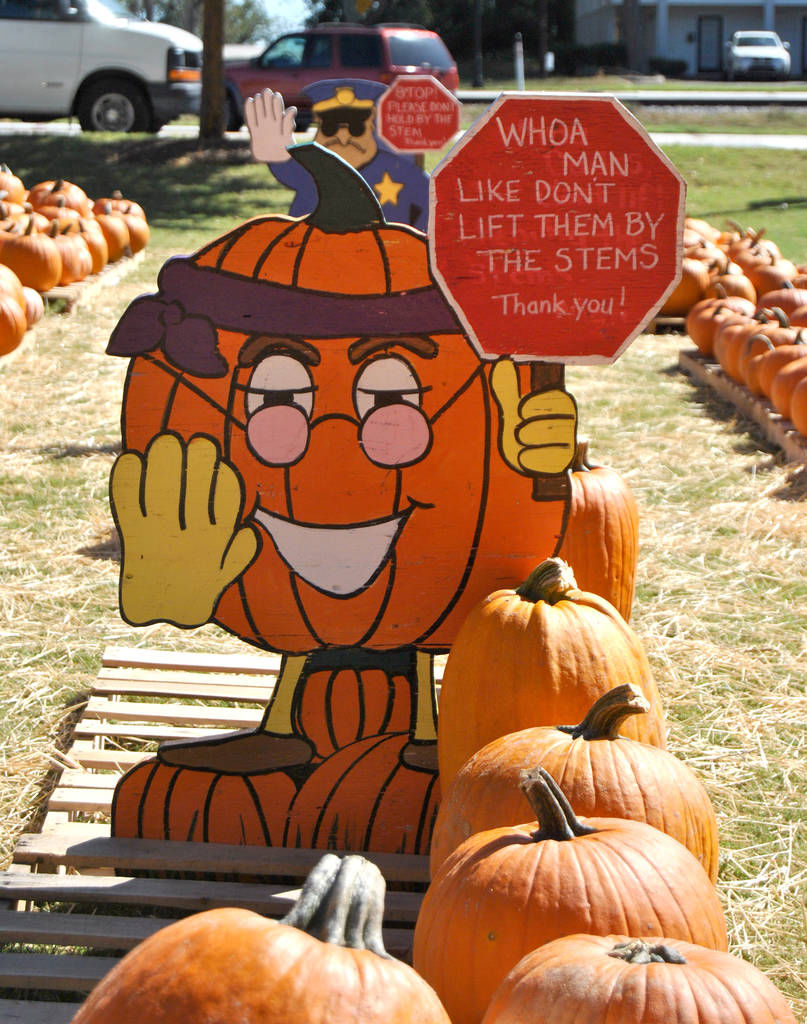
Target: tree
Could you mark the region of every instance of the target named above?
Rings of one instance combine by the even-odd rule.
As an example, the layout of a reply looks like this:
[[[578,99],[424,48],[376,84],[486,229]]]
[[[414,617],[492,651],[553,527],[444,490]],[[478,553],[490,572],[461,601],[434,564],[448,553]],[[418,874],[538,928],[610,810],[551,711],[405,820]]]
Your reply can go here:
[[[202,89],[199,137],[204,142],[223,138],[225,127],[225,99],[223,54],[224,32],[224,0],[204,0],[202,76]]]
[[[224,0],[224,33],[223,38],[225,43],[247,43],[268,40],[274,33],[274,22],[260,0]],[[177,25],[199,36],[203,35],[203,10],[204,0],[124,0],[125,6],[135,15],[144,17],[148,20]]]

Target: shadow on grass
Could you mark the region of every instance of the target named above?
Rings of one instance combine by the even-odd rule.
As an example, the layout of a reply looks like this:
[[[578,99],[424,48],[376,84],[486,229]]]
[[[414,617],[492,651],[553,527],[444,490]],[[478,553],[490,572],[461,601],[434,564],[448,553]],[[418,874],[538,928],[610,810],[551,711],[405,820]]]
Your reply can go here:
[[[266,213],[286,212],[290,192],[277,184],[265,166],[254,162],[247,141],[227,139],[213,147],[199,149],[197,138],[158,138],[147,136],[82,135],[74,137],[38,136],[6,137],[0,143],[0,162],[8,164],[27,185],[59,177],[78,183],[92,198],[109,196],[116,187],[126,196],[135,199],[145,208],[152,227],[176,227],[178,222],[188,227],[203,227],[214,219],[240,220]]]

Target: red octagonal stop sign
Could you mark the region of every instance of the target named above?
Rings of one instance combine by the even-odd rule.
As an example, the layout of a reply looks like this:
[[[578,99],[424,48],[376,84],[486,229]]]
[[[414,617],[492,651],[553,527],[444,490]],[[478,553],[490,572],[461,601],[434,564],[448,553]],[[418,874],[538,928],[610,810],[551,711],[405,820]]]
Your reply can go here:
[[[615,98],[607,96],[503,94],[439,165],[431,179],[430,245],[432,269],[483,358],[510,355],[517,360],[593,363],[614,361],[658,310],[680,277],[685,184],[667,157],[658,149],[635,118]]]
[[[441,149],[459,130],[460,104],[456,97],[431,75],[413,75],[398,77],[378,100],[378,133],[393,149],[403,152],[423,152]]]

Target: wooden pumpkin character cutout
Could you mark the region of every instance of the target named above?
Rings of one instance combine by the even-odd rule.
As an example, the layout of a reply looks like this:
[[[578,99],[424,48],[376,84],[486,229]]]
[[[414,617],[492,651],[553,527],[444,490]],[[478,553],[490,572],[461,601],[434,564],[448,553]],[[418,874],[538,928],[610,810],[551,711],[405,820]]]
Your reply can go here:
[[[170,259],[159,275],[159,293],[134,301],[111,336],[109,353],[131,357],[123,404],[123,451],[113,470],[110,499],[122,542],[120,605],[123,619],[138,626],[163,620],[188,629],[211,620],[259,649],[282,653],[281,672],[259,729],[201,741],[168,743],[120,781],[113,805],[113,834],[425,853],[437,807],[436,718],[432,658],[447,650],[470,607],[485,594],[519,578],[560,546],[569,505],[565,471],[574,454],[576,411],[573,398],[560,388],[529,395],[528,370],[505,359],[486,363],[476,354],[430,274],[425,236],[411,227],[386,223],[374,197],[355,170],[314,143],[288,149],[319,185],[319,206],[306,218],[267,216],[247,222],[190,257]],[[521,467],[526,448],[545,470],[544,486]],[[291,122],[280,116],[284,148],[291,142]],[[525,419],[533,421],[528,446],[518,436]],[[553,442],[540,449],[541,429]]]

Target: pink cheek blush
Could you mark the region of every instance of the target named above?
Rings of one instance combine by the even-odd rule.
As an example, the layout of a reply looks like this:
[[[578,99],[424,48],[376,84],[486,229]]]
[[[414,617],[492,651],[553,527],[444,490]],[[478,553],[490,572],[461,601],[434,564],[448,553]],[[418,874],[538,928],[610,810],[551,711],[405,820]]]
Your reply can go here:
[[[250,417],[247,427],[247,437],[250,448],[261,461],[270,465],[290,465],[299,459],[305,451],[308,442],[309,428],[308,419],[299,408],[289,405],[279,405],[263,408]]]
[[[429,423],[419,408],[404,403],[382,407],[370,413],[361,428],[361,443],[367,457],[375,464],[389,467],[408,465],[420,459],[428,450],[431,440],[431,433]]]

